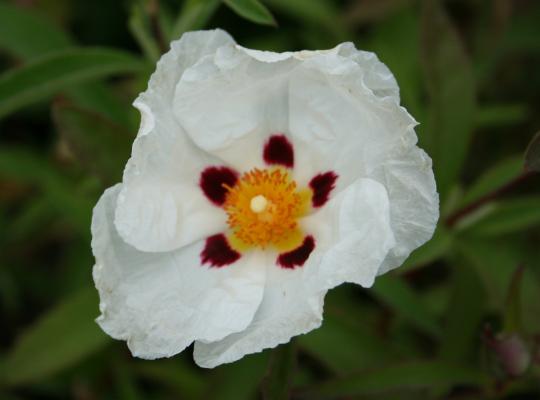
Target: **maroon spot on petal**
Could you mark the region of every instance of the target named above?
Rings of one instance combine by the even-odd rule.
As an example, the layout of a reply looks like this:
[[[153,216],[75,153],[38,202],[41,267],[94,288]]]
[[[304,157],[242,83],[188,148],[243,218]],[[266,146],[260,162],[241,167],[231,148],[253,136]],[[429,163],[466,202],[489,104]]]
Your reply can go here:
[[[312,178],[309,185],[313,192],[312,203],[314,207],[320,207],[324,205],[328,200],[331,192],[335,187],[335,183],[338,177],[338,175],[331,171],[319,174]]]
[[[202,190],[208,199],[217,206],[221,206],[225,202],[226,196],[228,191],[224,185],[232,187],[236,184],[238,177],[237,172],[227,167],[222,166],[220,167],[207,167],[201,174],[199,184]]]
[[[281,134],[277,134],[271,136],[264,146],[263,157],[264,161],[268,164],[273,165],[275,164],[282,165],[288,168],[292,168],[294,164],[294,151],[292,145],[285,135]]]
[[[241,257],[240,253],[231,248],[224,234],[217,234],[207,238],[204,248],[200,255],[202,264],[208,263],[212,267],[217,267],[219,268],[233,263]]]
[[[297,266],[303,266],[306,261],[315,247],[315,239],[311,236],[306,236],[302,244],[297,248],[293,250],[279,255],[277,260],[277,264],[283,268],[293,269]]]

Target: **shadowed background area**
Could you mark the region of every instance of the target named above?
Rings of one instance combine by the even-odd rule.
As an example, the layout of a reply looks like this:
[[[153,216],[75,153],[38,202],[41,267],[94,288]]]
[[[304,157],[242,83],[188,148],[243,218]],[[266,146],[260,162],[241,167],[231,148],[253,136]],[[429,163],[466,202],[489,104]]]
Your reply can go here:
[[[153,0],[100,1],[66,0],[0,0],[0,399],[232,399],[540,399],[540,177],[540,137],[534,135],[540,128],[540,4],[535,0]],[[343,41],[353,41],[359,49],[374,51],[393,71],[400,86],[402,103],[421,124],[417,130],[420,144],[433,159],[441,200],[441,218],[434,238],[409,258],[404,266],[378,279],[371,290],[345,284],[327,295],[323,327],[285,345],[212,370],[199,369],[192,361],[191,349],[171,359],[150,362],[132,358],[124,342],[113,341],[93,323],[98,314],[98,300],[91,276],[90,224],[92,208],[105,188],[120,180],[140,118],[130,103],[145,86],[159,56],[185,31],[213,27],[225,28],[245,47],[276,51],[330,48]]]

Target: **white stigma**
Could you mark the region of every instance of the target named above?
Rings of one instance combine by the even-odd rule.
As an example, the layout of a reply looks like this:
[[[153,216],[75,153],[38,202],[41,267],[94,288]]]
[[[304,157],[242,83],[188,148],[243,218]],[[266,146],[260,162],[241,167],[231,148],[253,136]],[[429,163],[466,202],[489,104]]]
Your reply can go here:
[[[263,195],[257,195],[252,198],[250,202],[250,206],[251,210],[255,213],[260,213],[266,210],[267,207],[269,202],[268,201]]]

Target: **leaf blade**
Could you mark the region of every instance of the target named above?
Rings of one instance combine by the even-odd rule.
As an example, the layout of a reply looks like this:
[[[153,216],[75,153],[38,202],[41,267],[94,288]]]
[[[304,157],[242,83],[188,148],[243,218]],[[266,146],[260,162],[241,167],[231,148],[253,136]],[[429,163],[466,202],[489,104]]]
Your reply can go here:
[[[456,31],[439,0],[424,0],[422,14],[421,32],[422,42],[422,61],[430,102],[429,116],[423,137],[428,151],[434,160],[434,169],[437,179],[437,184],[442,200],[445,200],[450,190],[460,173],[466,158],[475,121],[476,95],[474,75],[469,58]]]
[[[260,1],[256,0],[224,0],[224,3],[235,12],[242,17],[255,23],[260,24],[267,25],[271,25],[275,26],[276,22],[273,16],[267,8]]]
[[[39,380],[63,370],[76,363],[88,355],[104,347],[110,340],[99,328],[94,321],[98,305],[97,293],[93,287],[88,287],[78,292],[45,314],[43,318],[25,332],[17,344],[9,354],[1,366],[2,374],[2,383],[11,386],[19,385]]]
[[[47,55],[26,65],[7,72],[0,76],[0,118],[30,104],[44,99],[64,89],[68,89],[74,84],[105,77],[120,73],[133,72],[142,69],[143,65],[137,58],[126,52],[103,48],[80,48],[67,50]]]

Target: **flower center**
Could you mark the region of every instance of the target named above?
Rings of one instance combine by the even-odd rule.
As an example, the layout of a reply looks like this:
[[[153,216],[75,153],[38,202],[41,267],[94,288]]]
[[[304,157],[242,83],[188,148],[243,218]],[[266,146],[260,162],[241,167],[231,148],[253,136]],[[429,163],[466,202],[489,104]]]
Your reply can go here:
[[[244,174],[233,187],[224,184],[228,192],[223,206],[228,216],[228,223],[233,233],[233,245],[240,248],[259,247],[274,247],[280,250],[292,248],[302,242],[303,236],[298,227],[297,219],[305,215],[308,210],[312,193],[308,190],[298,190],[296,182],[292,180],[288,172],[282,168],[263,169],[254,169]]]

